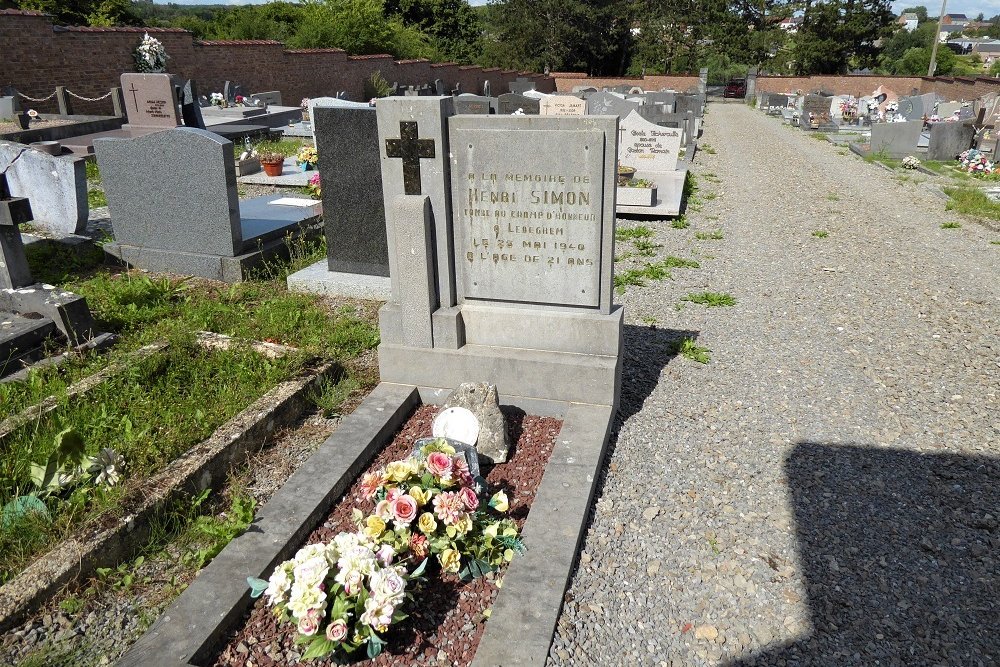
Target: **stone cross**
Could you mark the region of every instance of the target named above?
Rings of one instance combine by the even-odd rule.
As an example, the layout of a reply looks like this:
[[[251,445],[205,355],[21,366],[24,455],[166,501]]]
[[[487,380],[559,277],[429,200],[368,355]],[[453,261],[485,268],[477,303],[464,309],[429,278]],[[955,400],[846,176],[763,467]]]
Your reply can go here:
[[[403,168],[404,192],[408,195],[421,195],[420,159],[429,159],[435,157],[434,141],[430,139],[418,139],[418,132],[417,121],[400,121],[400,139],[386,139],[386,156],[392,158],[402,158]]]
[[[6,175],[0,172],[0,289],[16,289],[33,284],[18,226],[33,219],[29,200],[25,198],[11,198],[9,190]]]

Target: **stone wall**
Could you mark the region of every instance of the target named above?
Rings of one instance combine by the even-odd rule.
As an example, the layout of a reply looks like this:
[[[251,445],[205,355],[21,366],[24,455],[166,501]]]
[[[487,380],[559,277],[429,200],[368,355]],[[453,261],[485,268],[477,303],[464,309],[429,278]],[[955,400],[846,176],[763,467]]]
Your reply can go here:
[[[909,95],[914,92],[920,94],[933,92],[948,100],[971,100],[989,93],[1000,93],[1000,79],[991,77],[923,77],[876,75],[846,75],[842,76],[758,76],[756,91],[777,93],[796,92],[806,93],[819,90],[858,97],[869,94],[881,85],[892,90],[899,96]]]
[[[666,75],[649,75],[642,77],[593,77],[580,73],[554,72],[550,76],[555,82],[557,92],[572,92],[573,88],[579,86],[590,86],[600,89],[604,87],[614,87],[622,85],[639,86],[646,90],[656,91],[665,88],[683,92],[689,89],[697,89],[699,82],[698,74]]]
[[[241,84],[246,94],[279,89],[286,105],[296,106],[303,97],[332,95],[344,89],[355,100],[363,100],[365,81],[377,71],[390,83],[421,85],[441,78],[449,87],[461,81],[463,92],[481,93],[484,82],[489,79],[493,95],[508,91],[508,83],[519,77],[535,79],[537,89],[547,92],[555,90],[555,81],[544,75],[421,60],[395,60],[389,55],[351,56],[339,49],[286,49],[281,42],[266,40],[232,41],[198,41],[187,30],[168,28],[113,28],[53,26],[50,17],[38,12],[0,9],[0,86],[13,85],[20,92],[34,98],[47,97],[60,84],[81,97],[100,97],[119,84],[120,73],[135,71],[132,53],[146,31],[163,43],[168,55],[167,71],[196,81],[200,93],[222,92],[225,79]],[[73,99],[74,113],[111,114],[111,101],[87,102]],[[24,106],[51,113],[57,112],[55,99],[44,103],[23,102]]]

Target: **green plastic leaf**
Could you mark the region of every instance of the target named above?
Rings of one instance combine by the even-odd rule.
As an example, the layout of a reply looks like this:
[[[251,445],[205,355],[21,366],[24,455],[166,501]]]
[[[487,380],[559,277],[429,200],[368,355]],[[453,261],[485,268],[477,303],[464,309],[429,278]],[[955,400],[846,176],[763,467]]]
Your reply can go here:
[[[25,495],[17,497],[13,500],[5,504],[0,512],[0,528],[5,530],[16,524],[29,513],[38,513],[48,520],[49,514],[46,505],[37,497],[33,495]]]
[[[415,578],[421,576],[425,570],[428,562],[428,558],[425,558],[410,575],[411,578]]]
[[[62,462],[69,463],[73,466],[80,466],[86,458],[85,444],[81,435],[71,428],[62,431],[55,436],[55,447]]]
[[[368,641],[367,654],[370,659],[376,658],[382,651],[385,642],[375,634],[373,632]]]
[[[319,636],[314,638],[309,645],[302,658],[306,660],[325,657],[329,655],[335,650],[337,643],[326,639],[325,636]]]
[[[251,598],[257,598],[261,596],[268,586],[268,581],[255,577],[248,576],[246,580],[251,590]]]

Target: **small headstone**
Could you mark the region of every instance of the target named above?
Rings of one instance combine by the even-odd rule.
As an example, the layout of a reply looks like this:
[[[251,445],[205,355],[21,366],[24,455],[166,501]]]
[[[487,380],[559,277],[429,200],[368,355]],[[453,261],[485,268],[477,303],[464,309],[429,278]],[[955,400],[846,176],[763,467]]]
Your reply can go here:
[[[444,82],[440,79],[436,79],[434,82],[435,91],[437,95],[442,96],[449,94],[448,90]]]
[[[547,116],[582,116],[586,114],[586,101],[574,96],[566,95],[553,95],[540,100],[540,115]]]
[[[975,130],[971,123],[956,121],[931,123],[927,154],[927,160],[952,161],[960,154],[972,146]]]
[[[511,93],[522,94],[528,91],[536,89],[535,82],[532,80],[519,77],[514,81],[509,83],[509,92]]]
[[[486,115],[495,112],[497,100],[489,97],[472,95],[459,95],[454,100],[454,106],[456,114],[473,114]]]
[[[0,142],[0,172],[6,172],[9,191],[13,196],[27,198],[32,201],[33,220],[32,225],[55,235],[62,236],[80,233],[85,230],[89,215],[85,158],[75,156],[54,156],[17,143]]]
[[[261,106],[282,106],[282,97],[280,91],[268,91],[264,92],[254,93],[250,95],[250,101],[256,105]]]
[[[633,111],[639,108],[639,103],[628,101],[623,98],[607,92],[599,92],[589,96],[586,101],[588,115],[616,115],[623,118]]]
[[[168,74],[142,74],[126,73],[121,75],[121,83],[129,126],[142,128],[153,127],[173,128],[182,124],[178,108],[177,89],[175,78]]]
[[[831,115],[831,97],[819,95],[806,95],[803,104],[802,111],[800,117],[800,124],[803,129],[825,129],[833,126]]]
[[[655,199],[650,199],[644,204],[618,204],[619,212],[637,213],[649,215],[677,215],[680,211],[686,168],[679,166],[682,133],[680,129],[662,127],[646,121],[637,112],[633,112],[620,122],[619,163],[636,169],[635,177],[651,181],[655,188]],[[635,195],[634,188],[621,188],[623,195]]]
[[[512,93],[508,93],[499,96],[497,99],[497,113],[501,115],[511,115],[519,112],[524,115],[539,115],[540,111],[540,100],[527,97],[523,95]]]
[[[443,405],[443,409],[458,407],[468,409],[479,421],[479,433],[475,446],[480,458],[490,463],[502,463],[508,461],[511,445],[510,438],[503,415],[499,406],[499,400],[496,386],[488,383],[463,383],[454,389]]]
[[[186,126],[205,129],[205,125],[197,93],[196,85],[194,81],[189,79],[185,83],[182,90],[181,101],[181,109],[183,121]]]

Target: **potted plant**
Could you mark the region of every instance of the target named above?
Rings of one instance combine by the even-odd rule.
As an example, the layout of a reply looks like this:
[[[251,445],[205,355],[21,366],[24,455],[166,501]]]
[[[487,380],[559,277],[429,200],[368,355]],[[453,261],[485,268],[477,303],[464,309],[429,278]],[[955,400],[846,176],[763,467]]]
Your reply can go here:
[[[259,155],[260,162],[265,172],[269,176],[275,177],[281,175],[285,157],[282,153],[270,151],[266,151]]]
[[[315,167],[318,158],[316,148],[313,146],[303,146],[298,152],[296,158],[296,163],[301,171],[307,171],[311,170]]]
[[[636,172],[636,168],[619,164],[617,170],[618,182],[619,186],[623,186],[633,178]]]

